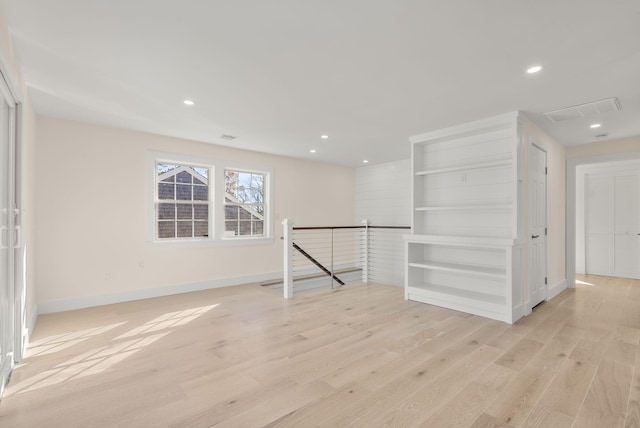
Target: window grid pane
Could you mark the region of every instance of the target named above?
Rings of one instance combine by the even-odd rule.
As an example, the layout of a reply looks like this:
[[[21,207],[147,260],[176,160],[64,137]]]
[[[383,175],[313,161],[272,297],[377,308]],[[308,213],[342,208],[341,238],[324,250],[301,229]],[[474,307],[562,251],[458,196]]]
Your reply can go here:
[[[225,194],[224,198],[225,212],[225,235],[242,236],[264,236],[264,215],[266,211],[264,201],[264,192],[265,174],[235,170],[225,170]]]
[[[156,209],[157,235],[158,239],[169,239],[200,238],[209,236],[209,190],[208,181],[209,169],[184,165],[156,163],[157,189],[157,200]]]

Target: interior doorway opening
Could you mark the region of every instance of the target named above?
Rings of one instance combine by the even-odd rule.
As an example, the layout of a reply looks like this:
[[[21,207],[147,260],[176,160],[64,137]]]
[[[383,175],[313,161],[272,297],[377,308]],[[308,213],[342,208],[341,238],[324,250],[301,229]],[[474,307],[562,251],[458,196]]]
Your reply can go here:
[[[640,162],[640,153],[620,153],[568,159],[566,173],[567,182],[566,193],[566,226],[567,242],[566,268],[567,288],[576,288],[576,274],[586,268],[582,261],[586,261],[585,253],[577,251],[584,247],[584,242],[578,242],[578,239],[584,239],[584,235],[578,232],[578,227],[582,231],[585,227],[583,221],[579,221],[579,215],[578,210],[580,205],[584,205],[584,193],[579,193],[578,185],[579,175],[583,171],[578,169],[585,166],[602,167],[606,167],[611,164]],[[581,200],[577,200],[580,196]]]

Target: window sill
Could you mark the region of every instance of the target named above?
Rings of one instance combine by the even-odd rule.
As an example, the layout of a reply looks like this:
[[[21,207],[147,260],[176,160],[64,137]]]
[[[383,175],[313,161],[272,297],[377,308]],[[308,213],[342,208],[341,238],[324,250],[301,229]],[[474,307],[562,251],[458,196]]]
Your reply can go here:
[[[181,248],[214,247],[241,246],[266,245],[274,243],[274,237],[225,237],[227,238],[213,239],[189,239],[161,240],[147,241],[147,246],[159,248]]]

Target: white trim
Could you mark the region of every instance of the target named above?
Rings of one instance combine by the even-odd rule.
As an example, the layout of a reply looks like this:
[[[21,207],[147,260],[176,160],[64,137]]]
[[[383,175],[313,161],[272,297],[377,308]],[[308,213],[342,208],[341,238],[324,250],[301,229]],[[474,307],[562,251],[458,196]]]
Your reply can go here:
[[[606,162],[636,159],[640,159],[640,152],[628,152],[624,153],[619,153],[567,159],[566,164],[566,274],[567,288],[575,288],[576,268],[576,227],[575,223],[576,215],[576,169],[577,165],[593,164]]]
[[[567,288],[567,281],[566,279],[562,279],[561,281],[556,284],[552,286],[548,286],[546,292],[546,297],[545,301],[548,301],[552,299],[558,295]]]
[[[219,279],[194,283],[144,289],[140,289],[110,294],[82,297],[46,301],[38,303],[37,312],[40,314],[44,314],[74,310],[125,302],[186,293],[205,290],[272,280],[282,278],[283,272],[266,273]]]

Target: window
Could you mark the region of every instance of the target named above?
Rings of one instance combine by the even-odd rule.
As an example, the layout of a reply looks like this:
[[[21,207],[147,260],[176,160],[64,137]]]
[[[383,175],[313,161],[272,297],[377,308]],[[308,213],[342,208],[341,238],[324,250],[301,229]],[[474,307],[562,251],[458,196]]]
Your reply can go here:
[[[156,176],[157,190],[156,211],[157,239],[194,238],[203,238],[209,236],[209,169],[195,166],[164,163],[156,163]]]
[[[263,166],[218,160],[204,157],[149,151],[147,155],[147,169],[148,173],[147,188],[147,220],[146,231],[147,241],[153,245],[172,246],[249,245],[273,243],[272,207],[271,200],[273,181],[273,170]]]
[[[232,170],[224,170],[225,178],[224,210],[225,214],[225,236],[264,236],[265,208],[265,174],[261,173]]]

